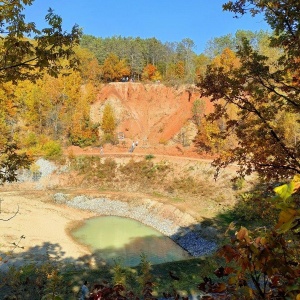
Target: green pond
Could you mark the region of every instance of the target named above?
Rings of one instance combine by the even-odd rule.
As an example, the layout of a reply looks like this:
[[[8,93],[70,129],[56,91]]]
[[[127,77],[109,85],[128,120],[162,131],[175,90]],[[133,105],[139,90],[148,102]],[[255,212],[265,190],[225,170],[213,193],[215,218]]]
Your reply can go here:
[[[88,246],[97,257],[109,263],[117,261],[126,266],[134,266],[139,264],[140,260],[140,256],[143,252],[147,257],[147,260],[154,264],[180,260],[190,258],[189,254],[168,237],[162,234],[156,230],[137,221],[132,219],[122,217],[110,216],[104,216],[86,220],[82,226],[72,231],[73,237],[81,243]]]

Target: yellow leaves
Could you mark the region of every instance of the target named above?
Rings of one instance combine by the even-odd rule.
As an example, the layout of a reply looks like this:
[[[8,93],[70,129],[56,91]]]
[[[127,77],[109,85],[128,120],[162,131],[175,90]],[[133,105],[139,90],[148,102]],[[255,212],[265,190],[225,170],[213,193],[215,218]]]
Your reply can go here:
[[[154,76],[152,78],[153,81],[158,81],[162,80],[162,76],[159,71],[156,71],[154,74]]]
[[[282,200],[285,201],[293,194],[295,187],[295,185],[293,181],[290,182],[290,183],[274,188],[275,193],[279,195]]]
[[[104,108],[101,125],[101,129],[105,132],[104,133],[114,134],[113,133],[116,128],[116,122],[115,115],[113,109],[113,108],[110,104],[106,104],[106,105]]]
[[[116,81],[122,78],[122,76],[129,76],[130,74],[130,70],[125,60],[123,59],[120,60],[118,56],[112,53],[111,52],[105,60],[102,66],[102,75],[104,80],[109,82],[110,81]]]
[[[99,78],[101,70],[99,63],[95,56],[91,51],[86,48],[78,47],[77,46],[75,50],[76,56],[80,62],[80,67],[79,65],[81,75],[86,81],[86,79],[93,82],[94,82]]]
[[[287,184],[285,184],[275,188],[274,190],[278,196],[276,200],[278,200],[278,197],[283,201],[277,205],[282,209],[279,215],[279,219],[276,228],[280,233],[284,233],[291,229],[297,224],[297,220],[300,219],[300,210],[294,209],[295,206],[293,201],[292,196],[300,187],[300,174],[294,176],[293,180]]]
[[[240,62],[235,53],[231,49],[227,48],[225,48],[222,53],[221,55],[215,57],[213,61],[213,65],[216,67],[222,67],[226,73],[227,72],[228,72],[239,67],[240,66]]]
[[[290,183],[282,185],[278,187],[274,188],[275,193],[284,201],[285,201],[300,188],[300,175],[298,174],[299,175],[295,175],[293,179]]]
[[[293,179],[294,185],[294,191],[299,189],[300,187],[300,174],[296,175],[295,175]]]
[[[263,236],[260,240],[261,245],[266,245],[267,243],[267,239],[264,237]]]
[[[283,233],[289,230],[293,227],[296,220],[297,219],[300,217],[300,213],[299,210],[289,208],[280,212],[279,217],[278,224],[277,222],[276,229],[281,233]]]
[[[228,284],[231,285],[235,285],[238,281],[238,277],[237,276],[233,276],[228,279]]]

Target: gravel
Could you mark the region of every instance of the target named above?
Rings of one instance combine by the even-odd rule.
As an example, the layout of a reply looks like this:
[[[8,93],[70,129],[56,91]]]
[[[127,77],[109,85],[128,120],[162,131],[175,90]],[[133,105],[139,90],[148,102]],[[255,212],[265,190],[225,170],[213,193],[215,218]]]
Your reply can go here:
[[[42,158],[39,158],[35,163],[35,170],[22,170],[18,175],[17,179],[21,182],[32,181],[36,181],[38,183],[39,179],[47,177],[57,170],[57,168],[54,163],[51,162]]]
[[[112,200],[105,198],[90,198],[84,195],[73,197],[75,198],[69,200],[67,196],[61,193],[54,194],[54,201],[58,203],[64,203],[71,207],[95,212],[100,215],[125,217],[134,219],[144,224],[152,227],[159,231],[163,234],[170,237],[174,241],[193,256],[198,257],[211,253],[216,250],[217,245],[212,241],[207,240],[201,237],[197,232],[187,228],[182,228],[176,224],[173,220],[167,219],[159,214],[155,207],[145,204],[133,205],[129,203],[116,200]]]

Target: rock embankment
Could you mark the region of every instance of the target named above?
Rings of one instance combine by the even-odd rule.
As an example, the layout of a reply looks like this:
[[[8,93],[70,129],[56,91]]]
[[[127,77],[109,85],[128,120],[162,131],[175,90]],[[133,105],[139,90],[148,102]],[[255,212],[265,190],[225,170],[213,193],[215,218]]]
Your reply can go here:
[[[63,203],[74,208],[91,211],[100,215],[125,217],[134,219],[159,231],[165,235],[168,236],[193,256],[201,256],[210,253],[215,250],[216,244],[201,237],[198,232],[200,228],[200,224],[197,224],[196,220],[189,215],[170,205],[166,205],[149,199],[145,199],[142,201],[136,201],[126,202],[117,200],[113,200],[105,198],[90,198],[86,196],[77,196],[71,199],[67,195],[60,193],[54,194],[54,201],[58,203]]]

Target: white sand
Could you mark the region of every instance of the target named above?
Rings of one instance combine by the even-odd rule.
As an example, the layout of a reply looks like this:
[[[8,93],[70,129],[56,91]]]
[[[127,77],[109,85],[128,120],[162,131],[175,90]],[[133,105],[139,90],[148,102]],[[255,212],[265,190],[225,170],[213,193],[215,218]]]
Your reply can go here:
[[[47,252],[52,257],[57,255],[61,258],[65,258],[76,259],[84,255],[90,254],[89,250],[85,247],[75,242],[69,235],[69,229],[73,227],[80,222],[95,215],[90,212],[75,209],[49,201],[50,197],[39,192],[0,192],[1,208],[0,219],[7,219],[11,217],[17,209],[19,204],[19,212],[15,217],[8,221],[0,221],[0,229],[1,233],[0,240],[0,248],[2,259],[0,263],[0,267],[6,265],[14,263],[22,262],[26,259],[38,261],[42,258],[46,258]],[[4,262],[5,253],[9,253],[16,247],[12,244],[18,242],[23,234],[26,238],[21,240],[18,246],[8,258],[8,262]]]

